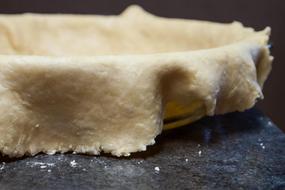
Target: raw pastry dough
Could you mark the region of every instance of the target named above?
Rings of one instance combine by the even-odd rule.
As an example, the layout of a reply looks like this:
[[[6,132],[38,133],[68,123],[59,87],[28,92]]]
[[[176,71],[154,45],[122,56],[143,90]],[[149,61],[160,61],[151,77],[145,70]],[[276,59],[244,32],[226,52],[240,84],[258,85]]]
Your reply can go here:
[[[192,20],[160,18],[143,11],[140,7],[132,6],[118,16],[47,15],[42,14],[0,15],[0,152],[11,157],[36,154],[40,152],[49,153],[73,151],[80,153],[98,154],[102,151],[118,156],[126,156],[133,152],[146,150],[146,146],[153,144],[156,136],[163,130],[163,117],[170,118],[185,114],[188,115],[184,123],[196,120],[204,116],[244,110],[252,107],[258,98],[263,98],[261,89],[270,71],[272,60],[267,45],[270,28],[257,32],[250,28],[243,27],[240,23],[223,24]]]

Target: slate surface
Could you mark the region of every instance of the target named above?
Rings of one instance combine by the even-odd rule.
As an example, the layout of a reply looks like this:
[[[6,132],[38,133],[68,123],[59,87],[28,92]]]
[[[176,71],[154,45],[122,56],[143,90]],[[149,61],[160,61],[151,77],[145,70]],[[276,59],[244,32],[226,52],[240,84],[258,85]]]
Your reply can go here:
[[[285,135],[269,119],[256,109],[252,109],[243,113],[235,113],[203,119],[193,124],[178,129],[167,131],[158,137],[156,145],[149,147],[147,152],[134,154],[131,158],[116,158],[108,155],[98,156],[76,155],[72,154],[42,155],[13,160],[2,157],[0,163],[0,190],[13,189],[17,190],[28,189],[42,190],[59,189],[174,189],[275,189],[285,189]]]

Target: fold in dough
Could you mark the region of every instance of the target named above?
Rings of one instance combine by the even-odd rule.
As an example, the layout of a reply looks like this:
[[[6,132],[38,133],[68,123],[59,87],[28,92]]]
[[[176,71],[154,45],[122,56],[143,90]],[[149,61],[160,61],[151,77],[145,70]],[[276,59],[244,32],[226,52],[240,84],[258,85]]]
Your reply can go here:
[[[155,143],[154,139],[163,130],[163,118],[174,117],[185,113],[189,115],[188,122],[196,120],[204,116],[244,110],[252,107],[258,98],[263,98],[262,87],[271,69],[272,60],[267,45],[270,28],[257,32],[250,28],[243,27],[240,23],[224,24],[190,20],[161,18],[145,12],[137,6],[132,6],[119,16],[44,15],[40,14],[0,15],[0,152],[11,157],[36,154],[40,152],[49,153],[73,151],[79,153],[98,154],[102,151],[118,156],[126,156],[133,152],[146,150],[146,146]]]

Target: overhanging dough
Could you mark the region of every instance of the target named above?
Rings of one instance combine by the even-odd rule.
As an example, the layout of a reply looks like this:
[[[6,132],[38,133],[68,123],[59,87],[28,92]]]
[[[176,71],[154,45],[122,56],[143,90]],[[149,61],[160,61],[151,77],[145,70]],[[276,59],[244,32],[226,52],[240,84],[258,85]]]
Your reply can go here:
[[[224,24],[189,20],[160,18],[145,12],[134,5],[118,16],[43,15],[39,14],[5,15],[0,16],[0,153],[11,156],[33,155],[42,152],[49,153],[73,151],[80,153],[98,154],[102,151],[118,156],[127,155],[133,152],[146,150],[146,146],[155,143],[154,139],[162,130],[164,117],[168,118],[187,113],[188,115],[186,122],[194,121],[204,116],[244,110],[252,107],[258,98],[263,98],[262,87],[271,69],[272,60],[267,45],[270,28],[257,32],[250,28],[243,27],[240,23]]]

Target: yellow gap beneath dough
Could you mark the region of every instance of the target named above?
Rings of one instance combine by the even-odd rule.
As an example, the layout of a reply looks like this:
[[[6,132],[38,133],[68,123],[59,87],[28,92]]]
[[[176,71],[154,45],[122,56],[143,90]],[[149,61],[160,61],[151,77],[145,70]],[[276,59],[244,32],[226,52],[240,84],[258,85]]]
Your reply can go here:
[[[166,130],[176,128],[185,125],[189,124],[197,120],[202,116],[204,111],[203,111],[202,107],[203,107],[202,103],[199,101],[197,101],[193,103],[192,102],[191,106],[186,106],[175,102],[171,102],[167,103],[166,108],[164,119],[164,123],[163,130]]]

